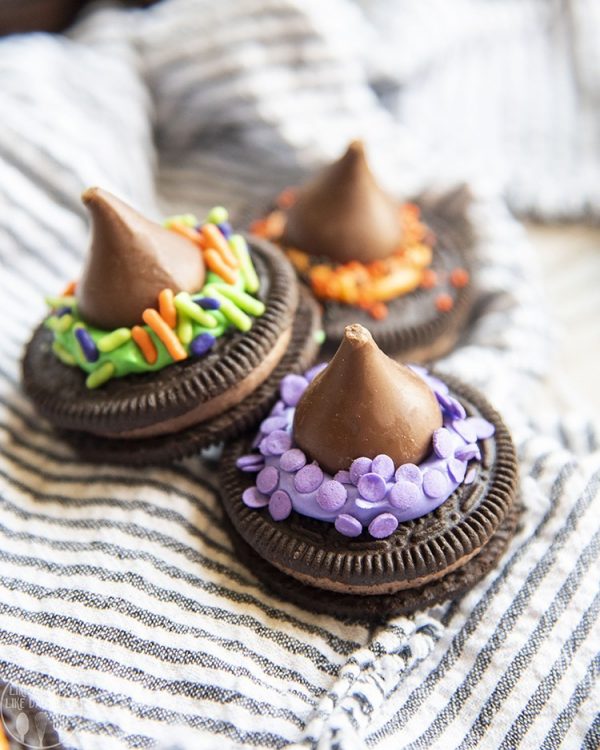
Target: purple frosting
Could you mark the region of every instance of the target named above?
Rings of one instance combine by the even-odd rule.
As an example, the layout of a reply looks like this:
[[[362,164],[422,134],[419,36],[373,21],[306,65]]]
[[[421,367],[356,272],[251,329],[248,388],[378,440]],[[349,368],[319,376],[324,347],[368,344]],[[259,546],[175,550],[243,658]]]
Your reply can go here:
[[[481,450],[476,440],[485,440],[494,434],[494,425],[479,417],[467,417],[464,407],[451,395],[445,383],[429,375],[424,368],[412,368],[433,389],[442,410],[443,426],[432,434],[432,452],[419,466],[409,463],[396,467],[389,456],[382,454],[373,458],[359,457],[348,467],[332,476],[322,470],[316,462],[308,463],[306,455],[293,444],[292,427],[296,404],[311,380],[323,369],[324,365],[318,365],[307,372],[305,376],[289,375],[282,380],[280,388],[281,398],[261,425],[259,434],[252,445],[260,451],[238,459],[237,466],[242,471],[257,472],[256,485],[245,490],[242,499],[251,508],[267,507],[274,520],[284,520],[292,511],[333,524],[339,533],[348,537],[360,536],[366,529],[374,538],[385,538],[394,532],[399,524],[425,515],[440,506],[461,483],[471,484],[477,475],[477,465],[467,466],[470,460],[480,460]]]

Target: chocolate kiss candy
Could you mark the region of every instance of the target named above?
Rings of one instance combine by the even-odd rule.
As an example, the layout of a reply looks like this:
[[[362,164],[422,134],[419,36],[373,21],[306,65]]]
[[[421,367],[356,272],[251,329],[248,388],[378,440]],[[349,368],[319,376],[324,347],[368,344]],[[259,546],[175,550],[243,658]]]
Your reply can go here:
[[[367,262],[387,257],[399,248],[402,237],[402,230],[397,204],[379,188],[367,164],[362,143],[354,140],[350,145],[343,157],[318,174],[313,181],[301,189],[295,202],[288,212],[286,225],[282,239],[283,244],[299,249],[316,256],[325,256],[338,263],[343,263],[353,260]]]
[[[107,191],[94,187],[86,190],[81,197],[92,217],[92,237],[87,261],[77,288],[77,308],[85,322],[107,331],[122,326],[130,327],[141,322],[143,310],[157,306],[157,297],[162,289],[169,288],[175,293],[182,291],[195,292],[204,284],[205,269],[201,252],[192,242],[147,219]]]
[[[369,331],[360,325],[354,324],[345,328],[344,337],[330,364],[312,381],[297,404],[293,427],[294,438],[297,445],[323,468],[332,474],[348,467],[354,459],[364,456],[372,458],[380,454],[388,454],[397,466],[406,463],[418,463],[431,452],[432,433],[442,425],[442,415],[435,395],[422,379],[410,369],[393,361],[378,348]]]

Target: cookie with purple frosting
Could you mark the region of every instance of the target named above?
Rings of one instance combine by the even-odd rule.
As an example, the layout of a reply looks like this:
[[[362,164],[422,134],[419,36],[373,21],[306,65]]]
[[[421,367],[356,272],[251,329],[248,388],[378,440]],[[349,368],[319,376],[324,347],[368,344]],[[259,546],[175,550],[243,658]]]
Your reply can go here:
[[[221,493],[236,551],[271,589],[307,608],[354,619],[374,620],[419,609],[456,596],[473,585],[494,566],[515,529],[517,468],[512,440],[500,417],[478,392],[452,378],[441,378],[422,368],[402,366],[381,353],[366,328],[350,325],[331,363],[310,369],[304,376],[291,374],[281,380],[280,398],[254,438],[241,439],[225,448],[221,474]]]

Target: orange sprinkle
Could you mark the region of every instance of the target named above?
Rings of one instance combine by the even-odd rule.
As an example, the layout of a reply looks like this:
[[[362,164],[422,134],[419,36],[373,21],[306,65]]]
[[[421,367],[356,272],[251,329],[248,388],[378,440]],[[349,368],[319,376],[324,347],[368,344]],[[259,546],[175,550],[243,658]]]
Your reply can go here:
[[[214,249],[220,254],[224,263],[231,268],[239,268],[239,262],[230,247],[227,241],[219,229],[214,224],[204,224],[202,227],[202,235],[205,241],[205,247],[208,249]]]
[[[169,229],[175,232],[193,242],[197,247],[202,248],[204,244],[202,235],[196,230],[178,221],[172,221],[169,226]]]
[[[467,270],[463,268],[458,267],[453,269],[450,275],[450,281],[452,285],[456,288],[462,288],[466,286],[469,282],[470,278],[469,274]]]
[[[140,326],[135,326],[131,329],[132,339],[141,351],[147,363],[152,365],[157,361],[158,353],[154,343],[148,332]]]
[[[281,192],[277,198],[276,202],[279,207],[283,209],[288,209],[295,203],[296,199],[296,192],[293,188],[289,187]]]
[[[437,296],[435,304],[437,309],[441,312],[449,312],[453,307],[454,303],[452,297],[448,294],[441,294]]]
[[[186,359],[188,355],[180,341],[165,321],[155,309],[147,308],[142,315],[143,320],[155,333],[164,345],[172,358],[176,361],[180,361]]]
[[[382,320],[386,318],[388,314],[388,309],[386,305],[382,302],[377,302],[369,308],[369,312],[372,317],[376,320]]]
[[[76,289],[76,281],[72,281],[67,284],[62,293],[61,296],[71,296],[75,293]]]
[[[225,281],[230,284],[234,284],[236,280],[236,276],[234,270],[224,262],[223,258],[217,250],[213,248],[210,248],[204,251],[204,260],[209,269],[221,277]]]
[[[177,323],[177,312],[174,303],[174,299],[173,290],[166,288],[159,293],[158,299],[159,311],[160,315],[171,328],[174,329]]]
[[[422,288],[426,289],[430,289],[437,286],[438,280],[436,272],[430,269],[424,269],[422,273],[422,277],[421,284]]]

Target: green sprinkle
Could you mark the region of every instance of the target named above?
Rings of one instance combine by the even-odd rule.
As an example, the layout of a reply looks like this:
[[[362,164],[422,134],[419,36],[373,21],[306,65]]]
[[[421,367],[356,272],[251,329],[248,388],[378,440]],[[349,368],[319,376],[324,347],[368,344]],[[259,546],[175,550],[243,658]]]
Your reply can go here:
[[[260,283],[250,256],[246,241],[242,235],[238,234],[234,234],[228,239],[229,245],[240,264],[240,269],[244,284],[244,287],[247,292],[254,293],[259,289]]]
[[[240,309],[249,314],[257,317],[263,315],[266,308],[263,302],[241,291],[234,288],[230,285],[220,283],[214,285],[219,291],[239,307]]]
[[[321,345],[325,342],[326,336],[324,329],[320,329],[315,331],[313,335],[314,339],[317,344]]]
[[[246,333],[252,326],[252,320],[230,300],[219,291],[216,286],[208,286],[203,290],[206,295],[218,299],[220,303],[219,311],[237,328]]]
[[[193,336],[193,328],[191,320],[188,315],[179,310],[178,311],[176,332],[179,339],[184,346],[188,346],[192,340]]]
[[[216,206],[211,209],[207,217],[207,221],[216,225],[224,223],[228,220],[229,216],[227,209],[222,206]]]
[[[57,333],[65,333],[70,329],[73,323],[73,316],[67,313],[59,317],[52,316],[47,318],[45,322],[46,326],[51,330]]]
[[[175,223],[179,223],[192,228],[198,225],[198,221],[196,216],[192,214],[184,214],[182,215],[175,215],[168,218],[163,222],[163,226],[169,228]]]
[[[64,307],[73,307],[76,302],[75,296],[49,296],[45,298],[46,304],[50,307],[54,309]]]
[[[55,340],[52,345],[52,349],[55,355],[66,365],[73,366],[77,366],[77,362],[75,357],[62,345],[59,341]]]
[[[122,327],[124,328],[119,328],[104,336],[97,342],[97,347],[101,352],[108,353],[118,348],[128,342],[131,338],[131,330],[128,328]]]
[[[215,328],[217,324],[214,318],[211,316],[192,300],[190,296],[187,292],[179,292],[174,298],[174,303],[177,311],[186,315],[200,325],[210,328]]]
[[[115,365],[111,362],[106,362],[89,374],[85,381],[87,388],[92,389],[99,387],[112,378],[116,370]]]

